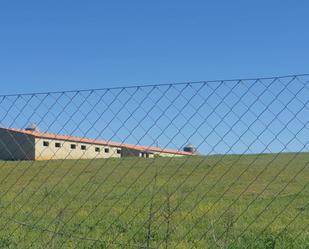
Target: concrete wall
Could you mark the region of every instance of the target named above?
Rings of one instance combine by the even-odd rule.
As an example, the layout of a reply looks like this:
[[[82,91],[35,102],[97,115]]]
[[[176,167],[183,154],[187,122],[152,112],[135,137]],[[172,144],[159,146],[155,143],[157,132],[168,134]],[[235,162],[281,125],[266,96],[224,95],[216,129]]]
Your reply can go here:
[[[156,152],[152,152],[154,153],[154,155],[162,157],[182,157],[185,155],[170,153]]]
[[[33,136],[3,129],[0,128],[0,160],[34,160],[35,156],[35,151],[34,146],[35,140]]]
[[[121,157],[121,153],[116,152],[121,148],[106,146],[98,145],[83,143],[79,143],[67,141],[58,140],[54,139],[36,138],[35,141],[36,144],[35,149],[35,159],[38,160],[62,159],[81,159],[108,158],[113,157],[117,158]],[[48,142],[49,144],[48,146],[44,146],[43,142]],[[62,147],[56,147],[55,144],[60,143]],[[100,150],[99,152],[95,152],[95,148],[99,148]],[[71,146],[73,144],[77,147],[74,149],[72,149]],[[86,149],[84,150],[81,149],[81,146],[86,146]],[[106,149],[110,150],[107,152],[104,150]]]
[[[122,148],[122,151],[121,156],[124,157],[132,156],[139,157],[152,158],[156,157],[154,156],[167,157],[181,157],[185,155],[169,153],[160,152],[156,152],[150,151],[152,152],[144,152],[144,155],[141,151],[132,149]],[[148,154],[148,157],[146,155],[146,153]]]
[[[122,151],[121,156],[124,157],[136,157],[153,158],[154,156],[155,155],[151,152],[142,152],[139,150],[124,148],[122,148]]]
[[[83,143],[78,143],[69,141],[65,141],[53,139],[35,138],[35,159],[38,160],[63,159],[81,159],[108,158],[112,157],[116,158],[133,156],[134,157],[138,157],[153,158],[155,155],[163,157],[181,157],[184,155],[175,154],[171,153],[153,152],[148,153],[146,152],[142,153],[141,151],[132,149],[115,147]],[[80,146],[86,146],[86,150],[82,150]],[[77,147],[72,150],[71,146],[73,144]],[[61,147],[56,147],[55,144],[60,143]],[[48,142],[48,146],[44,146],[44,142]],[[95,148],[99,148],[99,152],[96,151]],[[105,151],[107,148],[108,152]],[[117,152],[120,151],[120,153]]]
[[[146,158],[153,158],[155,155],[165,157],[175,157],[184,156],[179,154],[156,152],[152,152],[145,154],[138,150],[123,148],[99,145],[73,142],[53,139],[37,138],[33,136],[3,129],[0,128],[0,160],[39,160],[62,159],[82,159],[105,158],[115,157],[116,158],[132,156],[136,157],[140,157],[144,156]],[[77,147],[74,149],[70,148],[73,143]],[[55,143],[60,143],[61,147],[56,147]],[[81,150],[81,146],[86,146],[85,150]],[[48,144],[48,146],[44,146],[44,142]],[[100,151],[95,151],[97,147]]]

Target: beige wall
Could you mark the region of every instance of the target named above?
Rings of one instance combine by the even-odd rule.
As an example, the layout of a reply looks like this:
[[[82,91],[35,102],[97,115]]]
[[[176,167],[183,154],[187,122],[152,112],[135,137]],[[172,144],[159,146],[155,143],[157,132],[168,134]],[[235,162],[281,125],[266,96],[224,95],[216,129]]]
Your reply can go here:
[[[144,152],[148,154],[148,157],[139,150],[124,148],[122,148],[122,152],[121,156],[124,157],[129,157],[131,156],[136,157],[153,158],[154,156],[155,155],[151,152]]]
[[[141,157],[141,151],[132,149],[114,147],[74,142],[51,139],[39,138],[34,138],[33,136],[3,129],[0,128],[0,160],[39,160],[62,159],[82,159],[105,158],[115,157],[116,158],[131,156]],[[151,158],[155,155],[166,157],[178,157],[183,155],[169,153],[155,152],[151,152],[154,154],[149,154],[149,158]],[[76,149],[71,149],[71,144],[76,144]],[[55,147],[55,143],[60,143],[62,147]],[[49,146],[43,146],[44,141],[49,143]],[[94,151],[97,146],[100,150],[100,152]],[[82,145],[86,146],[86,150],[81,149]],[[105,152],[105,148],[109,150],[109,152]],[[121,150],[121,153],[117,153],[117,150]]]
[[[0,128],[0,160],[34,160],[35,154],[34,145],[35,141],[33,136],[28,135],[19,133],[18,132],[10,131],[3,129]]]
[[[67,141],[64,141],[52,139],[36,138],[35,140],[36,144],[35,149],[35,156],[36,160],[64,159],[83,159],[104,158],[108,158],[113,157],[117,158],[121,157],[121,154],[117,153],[117,147],[113,147],[98,145],[83,143],[79,143]],[[76,149],[71,149],[71,144],[76,144]],[[50,146],[43,146],[44,141],[48,142]],[[55,147],[55,143],[60,143],[62,147]],[[82,145],[86,146],[86,150],[82,150],[81,147]],[[96,147],[100,148],[100,152],[96,152],[95,149]],[[109,149],[109,153],[105,152],[105,149]]]
[[[124,148],[105,146],[92,144],[80,143],[51,139],[35,138],[35,159],[38,160],[63,159],[79,159],[108,158],[113,157],[118,158],[131,156],[140,157],[142,156],[141,151],[137,150]],[[149,153],[149,158],[152,158],[156,155],[163,157],[182,157],[182,155],[170,153],[154,152]],[[71,144],[76,144],[76,149],[71,149]],[[62,147],[55,147],[55,143],[60,143]],[[44,141],[49,143],[49,146],[43,146]],[[82,145],[86,146],[86,150],[81,150]],[[95,149],[96,147],[100,148],[100,152],[96,152]],[[105,152],[105,148],[109,150],[109,153]],[[121,150],[121,153],[117,153],[117,150]]]
[[[157,152],[153,152],[154,154],[155,155],[163,157],[181,157],[185,155],[177,154],[169,153]]]
[[[121,156],[125,157],[132,156],[138,157],[142,157],[141,151],[133,149],[122,148],[122,152]],[[181,157],[185,155],[183,155],[170,153],[156,152],[151,151],[149,154],[149,158],[153,158],[155,155],[163,157]],[[145,155],[144,157],[146,157]]]

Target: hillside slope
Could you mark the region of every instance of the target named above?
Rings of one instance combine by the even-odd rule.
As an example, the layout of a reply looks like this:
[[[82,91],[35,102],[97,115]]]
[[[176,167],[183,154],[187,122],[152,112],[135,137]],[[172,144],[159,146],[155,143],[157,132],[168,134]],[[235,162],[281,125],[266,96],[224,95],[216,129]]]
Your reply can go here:
[[[291,154],[250,155],[229,155],[202,157],[140,159],[140,158],[115,159],[26,162],[0,162],[0,187],[1,191],[0,206],[0,248],[160,248],[308,248],[309,235],[306,229],[309,222],[308,200],[309,196],[309,172],[308,167],[309,153]]]

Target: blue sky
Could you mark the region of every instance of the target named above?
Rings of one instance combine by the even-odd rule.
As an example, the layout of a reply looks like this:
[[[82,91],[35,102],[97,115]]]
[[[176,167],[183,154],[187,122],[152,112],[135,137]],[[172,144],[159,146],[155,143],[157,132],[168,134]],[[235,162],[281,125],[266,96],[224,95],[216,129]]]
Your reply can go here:
[[[221,79],[249,78],[307,73],[309,62],[308,1],[113,1],[32,1],[21,1],[5,0],[0,2],[0,95],[20,93],[57,91],[83,89]],[[165,96],[168,86],[152,90],[132,88],[124,91],[118,96],[118,89],[105,95],[105,91],[46,95],[30,95],[19,97],[13,96],[0,101],[0,126],[23,128],[32,122],[37,123],[43,131],[114,140],[118,141],[178,148],[189,142],[198,145],[202,153],[242,153],[296,151],[307,151],[308,134],[308,76],[301,80],[287,78],[283,80],[259,82],[250,81],[240,84],[233,82],[205,84],[197,94],[198,84],[188,87],[172,106],[169,101],[180,92],[183,86],[178,86]],[[203,103],[202,109],[198,110],[199,103]],[[129,103],[123,108],[127,98]],[[188,104],[186,99],[193,97]],[[104,98],[96,104],[98,98]]]
[[[0,4],[0,90],[1,94],[109,87],[141,84],[192,81],[308,73],[309,58],[308,1],[95,1],[67,1],[36,1],[30,0],[26,1],[2,0]]]
[[[185,144],[192,143],[198,147],[199,152],[204,154],[263,153],[305,151],[309,151],[309,75],[305,76],[267,79],[259,80],[203,82],[199,83],[155,86],[124,88],[91,91],[65,92],[46,94],[36,94],[5,96],[0,96],[0,126],[7,127],[24,128],[33,122],[37,124],[41,131],[59,134],[66,134],[136,144],[182,149]]]

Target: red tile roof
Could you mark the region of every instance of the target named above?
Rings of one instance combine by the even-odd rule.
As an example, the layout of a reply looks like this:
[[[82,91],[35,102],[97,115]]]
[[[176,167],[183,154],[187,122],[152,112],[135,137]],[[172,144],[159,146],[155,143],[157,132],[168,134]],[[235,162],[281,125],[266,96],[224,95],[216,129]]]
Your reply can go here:
[[[181,151],[173,149],[163,149],[158,147],[148,146],[144,146],[124,143],[109,141],[92,139],[74,136],[63,135],[59,134],[55,134],[43,132],[34,131],[30,130],[26,130],[11,128],[4,128],[2,127],[1,129],[5,130],[24,134],[31,135],[37,138],[55,139],[59,140],[77,142],[84,143],[101,145],[118,147],[132,149],[142,151],[157,152],[164,153],[168,153],[182,155],[193,155],[193,153]]]

